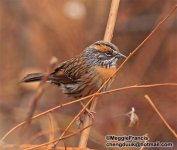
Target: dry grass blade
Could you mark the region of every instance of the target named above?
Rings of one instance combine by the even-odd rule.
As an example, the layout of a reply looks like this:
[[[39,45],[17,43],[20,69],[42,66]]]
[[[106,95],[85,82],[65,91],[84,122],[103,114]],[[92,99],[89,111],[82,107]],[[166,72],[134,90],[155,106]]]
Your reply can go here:
[[[161,114],[153,102],[148,95],[145,95],[145,97],[150,104],[151,106],[158,115],[162,121],[166,126],[168,129],[173,135],[177,140],[177,134],[175,132],[170,126]]]

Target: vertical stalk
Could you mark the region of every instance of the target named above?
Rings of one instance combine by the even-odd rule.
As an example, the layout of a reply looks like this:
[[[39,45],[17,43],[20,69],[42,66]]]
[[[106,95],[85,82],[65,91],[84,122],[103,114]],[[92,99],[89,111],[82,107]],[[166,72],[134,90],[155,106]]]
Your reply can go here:
[[[117,14],[119,6],[120,0],[112,0],[109,16],[107,24],[105,33],[104,37],[104,41],[111,42],[113,35],[113,33],[117,17]],[[89,128],[88,128],[81,133],[81,135],[79,143],[79,147],[82,148],[86,148],[87,146],[87,144],[91,128],[90,126]],[[84,120],[83,127],[83,128],[87,126],[92,123],[92,118],[91,118],[87,115]],[[92,112],[94,112],[96,108],[97,102],[97,100],[95,100],[91,103],[90,110]]]

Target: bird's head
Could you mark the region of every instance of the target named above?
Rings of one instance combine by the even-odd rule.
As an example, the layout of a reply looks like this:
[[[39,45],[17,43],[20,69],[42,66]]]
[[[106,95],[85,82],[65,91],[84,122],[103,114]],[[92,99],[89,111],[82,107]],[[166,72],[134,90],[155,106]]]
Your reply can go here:
[[[102,41],[98,41],[96,42],[85,49],[84,52],[87,62],[92,65],[96,65],[107,68],[116,67],[120,59],[125,58],[126,58],[126,56],[120,53],[118,47],[113,44],[109,42]]]

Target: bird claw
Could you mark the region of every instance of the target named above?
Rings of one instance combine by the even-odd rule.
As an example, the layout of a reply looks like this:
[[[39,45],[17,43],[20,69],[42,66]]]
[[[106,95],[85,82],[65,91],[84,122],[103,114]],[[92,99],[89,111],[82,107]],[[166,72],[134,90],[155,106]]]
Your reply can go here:
[[[84,118],[87,117],[84,115],[88,115],[92,120],[93,122],[94,120],[94,114],[96,114],[96,112],[95,111],[91,111],[88,109],[86,109],[86,111],[78,117],[76,121],[76,125],[80,128],[82,128],[84,122]]]
[[[93,121],[94,119],[94,114],[96,114],[96,112],[94,111],[90,111],[89,109],[86,109],[85,113],[84,111],[85,115],[87,113],[90,118],[92,118]]]

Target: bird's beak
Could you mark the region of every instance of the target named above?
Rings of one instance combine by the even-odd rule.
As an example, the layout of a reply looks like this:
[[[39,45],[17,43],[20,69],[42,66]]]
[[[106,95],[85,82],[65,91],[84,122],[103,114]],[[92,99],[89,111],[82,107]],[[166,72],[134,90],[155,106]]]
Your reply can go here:
[[[121,58],[126,59],[127,57],[119,52],[116,56],[117,58]]]

